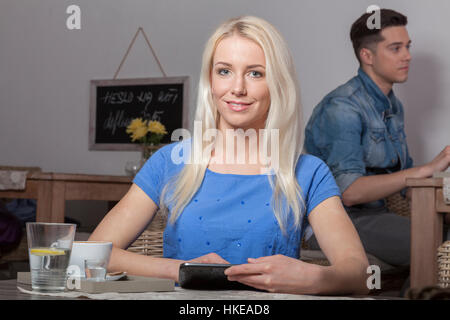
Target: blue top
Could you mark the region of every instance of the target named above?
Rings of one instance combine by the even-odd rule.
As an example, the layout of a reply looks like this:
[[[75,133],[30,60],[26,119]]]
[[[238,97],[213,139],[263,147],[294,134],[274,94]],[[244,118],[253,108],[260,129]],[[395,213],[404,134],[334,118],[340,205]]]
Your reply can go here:
[[[291,215],[284,235],[280,229],[271,207],[272,190],[267,175],[242,175],[217,173],[207,169],[202,184],[193,198],[173,225],[167,224],[164,234],[164,257],[177,259],[188,260],[213,252],[219,255],[231,263],[246,263],[249,257],[254,258],[277,254],[298,258],[302,234],[307,224],[306,218],[299,229],[294,229]],[[303,155],[298,162],[296,172],[306,205],[306,217],[319,203],[332,196],[340,196],[339,190],[329,169],[320,159],[309,155]],[[150,158],[136,176],[133,182],[137,185],[158,205],[161,192],[165,184],[181,170],[183,163],[175,164],[171,157],[172,150],[182,143],[174,143],[160,149]],[[169,204],[169,214],[173,206]]]
[[[369,175],[394,172],[412,167],[413,161],[409,154],[404,129],[404,116],[403,107],[392,91],[386,96],[370,77],[360,68],[356,76],[327,95],[323,99],[315,108],[308,122],[305,132],[305,146],[307,152],[320,158],[328,164],[342,193],[359,177]],[[384,205],[384,200],[362,205],[369,207],[379,207]]]

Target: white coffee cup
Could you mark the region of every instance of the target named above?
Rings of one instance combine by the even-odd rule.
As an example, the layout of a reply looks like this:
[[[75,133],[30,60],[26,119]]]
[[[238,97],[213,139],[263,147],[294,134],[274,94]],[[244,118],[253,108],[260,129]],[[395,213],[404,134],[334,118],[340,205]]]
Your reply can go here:
[[[80,276],[85,278],[85,272],[84,267],[85,260],[92,259],[102,260],[106,260],[106,265],[108,265],[110,257],[112,250],[112,242],[102,241],[74,241],[72,246],[72,250],[70,259],[69,264],[69,268],[73,269],[73,266],[77,266],[80,270]]]

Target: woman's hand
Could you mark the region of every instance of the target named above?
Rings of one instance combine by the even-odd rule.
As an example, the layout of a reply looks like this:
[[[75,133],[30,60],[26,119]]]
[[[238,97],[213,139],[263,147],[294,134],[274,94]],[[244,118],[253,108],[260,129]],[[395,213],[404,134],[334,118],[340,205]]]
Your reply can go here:
[[[209,253],[209,254],[190,260],[187,262],[205,263],[224,264],[229,264],[229,262],[222,258],[222,257],[215,253]]]
[[[248,261],[250,263],[230,267],[224,271],[230,281],[237,281],[255,288],[272,292],[311,294],[317,293],[318,288],[315,284],[319,283],[319,278],[323,267],[303,262],[303,261],[282,255],[276,255],[272,256],[268,256],[255,259],[249,258]]]

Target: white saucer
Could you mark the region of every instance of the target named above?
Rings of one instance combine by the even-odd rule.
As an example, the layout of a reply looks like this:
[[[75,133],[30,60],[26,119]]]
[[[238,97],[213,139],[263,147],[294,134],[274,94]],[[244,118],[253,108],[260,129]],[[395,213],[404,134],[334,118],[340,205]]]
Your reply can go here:
[[[109,274],[106,275],[106,280],[109,281],[115,281],[120,279],[126,276],[128,274],[125,272],[121,272],[123,273],[111,275]]]

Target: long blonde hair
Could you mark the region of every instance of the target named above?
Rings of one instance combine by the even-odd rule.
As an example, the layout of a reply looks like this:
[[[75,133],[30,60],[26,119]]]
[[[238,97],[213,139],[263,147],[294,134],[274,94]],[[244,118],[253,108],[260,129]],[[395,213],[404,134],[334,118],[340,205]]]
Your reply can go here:
[[[249,16],[243,16],[226,21],[215,31],[206,44],[203,55],[202,66],[199,83],[195,121],[202,121],[202,133],[209,129],[216,129],[219,115],[212,98],[210,78],[214,53],[217,46],[220,41],[235,34],[250,39],[259,45],[264,51],[266,62],[266,79],[270,94],[271,101],[265,127],[268,132],[272,129],[279,129],[279,167],[275,174],[275,181],[270,174],[268,178],[273,190],[272,206],[281,230],[285,231],[289,210],[293,212],[295,226],[300,226],[303,217],[304,201],[296,178],[295,169],[303,148],[303,135],[302,114],[298,84],[294,66],[290,52],[284,40],[279,33],[271,24],[260,18]],[[185,207],[191,200],[200,187],[212,155],[203,151],[206,145],[201,136],[194,136],[191,142],[190,163],[185,165],[176,178],[166,185],[162,193],[160,204],[161,209],[167,213],[168,209],[166,202],[173,204],[169,223],[174,223]],[[266,150],[270,150],[270,140],[265,136],[262,142],[267,146]],[[169,198],[164,197],[171,190]]]

